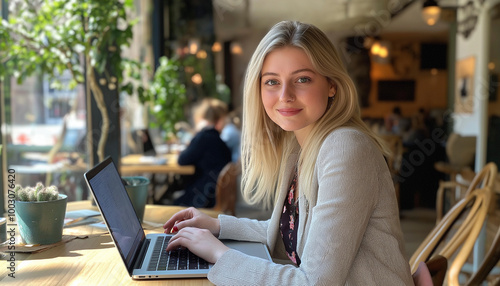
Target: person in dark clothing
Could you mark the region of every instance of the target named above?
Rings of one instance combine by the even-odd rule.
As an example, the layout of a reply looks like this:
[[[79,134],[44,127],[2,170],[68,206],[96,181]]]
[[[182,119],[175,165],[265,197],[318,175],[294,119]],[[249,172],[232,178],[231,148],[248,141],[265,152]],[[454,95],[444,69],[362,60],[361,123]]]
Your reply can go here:
[[[220,137],[220,132],[214,127],[225,114],[228,110],[212,104],[210,99],[206,99],[194,108],[194,119],[198,132],[193,138],[187,148],[179,154],[178,161],[178,165],[195,165],[195,174],[186,180],[185,191],[180,197],[174,200],[175,205],[202,207],[208,208],[215,206],[215,192],[218,175],[224,166],[231,161],[231,151]]]

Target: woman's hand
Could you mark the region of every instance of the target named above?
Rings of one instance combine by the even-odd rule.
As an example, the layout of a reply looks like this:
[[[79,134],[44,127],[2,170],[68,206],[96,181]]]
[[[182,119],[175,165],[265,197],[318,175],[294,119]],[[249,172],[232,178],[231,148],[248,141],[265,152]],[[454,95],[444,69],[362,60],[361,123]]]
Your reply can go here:
[[[215,238],[219,236],[220,230],[220,223],[218,219],[211,217],[192,207],[190,207],[175,214],[163,225],[164,232],[168,234],[177,232],[187,227],[194,227],[200,229],[205,229],[210,231]]]
[[[174,236],[170,240],[166,250],[168,251],[176,249],[180,247],[186,247],[193,253],[211,263],[216,263],[219,258],[229,249],[208,230],[194,227],[184,227]]]

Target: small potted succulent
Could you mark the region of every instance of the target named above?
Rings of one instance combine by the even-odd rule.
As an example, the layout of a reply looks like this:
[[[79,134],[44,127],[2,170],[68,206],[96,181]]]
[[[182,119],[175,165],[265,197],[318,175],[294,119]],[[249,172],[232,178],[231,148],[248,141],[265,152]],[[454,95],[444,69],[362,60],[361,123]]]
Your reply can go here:
[[[44,187],[42,183],[38,182],[35,187],[23,187],[17,184],[15,188],[16,197],[15,210],[16,218],[21,239],[23,244],[42,245],[55,243],[61,241],[67,202],[67,196],[63,194],[59,194],[57,187],[53,186]]]

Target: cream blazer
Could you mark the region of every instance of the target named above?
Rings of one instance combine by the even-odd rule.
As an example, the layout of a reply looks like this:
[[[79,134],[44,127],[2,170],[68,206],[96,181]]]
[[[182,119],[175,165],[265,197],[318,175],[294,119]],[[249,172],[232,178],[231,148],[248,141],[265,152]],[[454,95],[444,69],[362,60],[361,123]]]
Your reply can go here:
[[[404,254],[403,238],[399,220],[398,206],[392,180],[387,166],[382,154],[367,135],[353,128],[343,127],[332,132],[325,140],[319,152],[315,169],[314,183],[311,187],[317,190],[311,198],[306,199],[299,188],[299,220],[297,238],[297,252],[301,260],[300,268],[290,264],[283,264],[283,259],[291,263],[287,257],[279,231],[279,223],[284,202],[289,186],[289,180],[279,187],[279,195],[271,217],[268,221],[260,221],[223,215],[219,216],[221,228],[219,239],[258,241],[267,244],[274,262],[249,256],[235,250],[228,250],[217,262],[208,273],[208,280],[217,285],[364,285],[413,285],[409,264]],[[291,179],[297,156],[290,158],[286,166],[286,173]]]

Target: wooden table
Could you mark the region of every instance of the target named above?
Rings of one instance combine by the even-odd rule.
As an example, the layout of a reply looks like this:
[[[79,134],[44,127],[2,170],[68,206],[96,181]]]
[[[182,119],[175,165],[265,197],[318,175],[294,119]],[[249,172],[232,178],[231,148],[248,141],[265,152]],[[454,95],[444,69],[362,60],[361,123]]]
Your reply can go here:
[[[168,188],[162,188],[158,191],[156,186],[161,186],[175,180],[176,176],[181,175],[191,175],[195,173],[195,165],[190,165],[182,166],[177,163],[177,154],[171,154],[161,155],[154,157],[150,157],[139,154],[131,154],[121,158],[120,171],[122,175],[137,175],[146,173],[151,175],[150,179],[151,185],[150,191],[148,197],[148,203],[159,203],[160,199],[167,190],[168,192]],[[159,182],[156,175],[169,175],[169,179]],[[150,159],[164,159],[166,162],[162,164],[151,163]]]
[[[162,158],[166,160],[166,163],[160,164],[148,163],[147,160],[140,160],[146,158],[140,154],[132,154],[122,157],[120,171],[122,175],[143,173],[162,174],[167,174],[172,173],[184,175],[191,175],[195,173],[195,168],[193,165],[181,166],[177,164],[177,155],[172,154],[162,155],[156,158]]]
[[[214,285],[204,278],[184,279],[143,280],[139,281],[131,279],[109,234],[103,234],[103,230],[96,230],[88,226],[68,228],[64,232],[69,230],[74,234],[76,230],[84,234],[89,234],[88,238],[72,240],[66,243],[39,253],[25,254],[15,253],[15,279],[8,276],[10,272],[7,268],[10,264],[5,260],[11,256],[2,259],[0,266],[0,285],[7,285],[129,285]],[[171,215],[184,208],[176,206],[147,205],[144,219],[146,232],[162,232],[162,227],[151,227],[151,225],[163,224]],[[67,211],[86,209],[98,209],[91,205],[90,201],[68,202]],[[208,210],[204,211],[215,217],[218,213]]]

